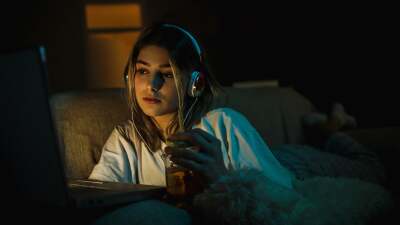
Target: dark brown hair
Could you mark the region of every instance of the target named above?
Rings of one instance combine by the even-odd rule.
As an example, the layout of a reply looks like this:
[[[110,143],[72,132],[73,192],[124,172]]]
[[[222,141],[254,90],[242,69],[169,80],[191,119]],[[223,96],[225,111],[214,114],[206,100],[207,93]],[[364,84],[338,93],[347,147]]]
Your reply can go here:
[[[126,92],[129,106],[132,116],[132,122],[136,127],[135,131],[142,139],[149,147],[152,152],[157,151],[161,146],[160,137],[162,137],[154,121],[142,111],[137,102],[135,94],[134,78],[136,70],[135,66],[140,52],[145,46],[153,45],[164,48],[168,51],[171,65],[178,94],[179,106],[176,115],[167,128],[167,136],[181,130],[190,129],[203,115],[209,111],[211,104],[221,88],[221,87],[209,71],[206,64],[204,52],[200,56],[190,37],[179,29],[159,23],[148,27],[143,30],[132,50],[127,67]],[[187,88],[192,70],[197,70],[205,74],[205,85],[203,93],[197,99],[190,97],[187,93]],[[193,104],[193,108],[184,124],[183,120],[187,114],[189,109]]]

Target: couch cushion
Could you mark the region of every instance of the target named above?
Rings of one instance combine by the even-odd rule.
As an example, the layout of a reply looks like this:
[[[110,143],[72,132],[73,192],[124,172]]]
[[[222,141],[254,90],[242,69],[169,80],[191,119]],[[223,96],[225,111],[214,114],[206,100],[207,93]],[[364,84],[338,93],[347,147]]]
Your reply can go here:
[[[72,91],[53,95],[50,100],[50,103],[58,135],[62,157],[65,163],[66,175],[70,178],[87,178],[100,156],[102,147],[115,126],[128,119],[129,114],[124,95],[121,89],[108,89],[110,90],[88,91]]]

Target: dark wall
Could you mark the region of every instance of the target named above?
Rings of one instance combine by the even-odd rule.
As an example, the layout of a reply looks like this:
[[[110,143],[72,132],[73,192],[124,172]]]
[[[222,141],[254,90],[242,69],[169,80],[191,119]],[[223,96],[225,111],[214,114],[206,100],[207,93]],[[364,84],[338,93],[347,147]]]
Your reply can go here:
[[[356,117],[361,127],[376,127],[396,125],[400,125],[398,104],[396,100],[398,95],[396,76],[399,72],[395,60],[395,36],[394,14],[387,7],[359,5],[349,5],[343,6],[333,5],[316,7],[300,6],[284,6],[270,5],[264,6],[254,1],[246,1],[247,5],[237,5],[227,10],[225,5],[217,5],[219,16],[219,28],[215,46],[219,49],[218,75],[223,82],[228,85],[235,81],[242,80],[279,79],[281,84],[285,86],[291,86],[312,100],[319,110],[329,113],[333,102],[342,102],[348,111]]]
[[[86,83],[84,61],[84,47],[85,43],[84,28],[83,0],[54,1],[48,0],[22,1],[16,1],[8,0],[2,2],[1,6],[0,31],[1,35],[0,50],[17,49],[39,44],[46,46],[47,49],[50,90],[52,92],[73,89],[83,89]]]
[[[394,45],[395,36],[394,13],[387,7],[359,5],[280,5],[251,0],[241,3],[233,3],[228,6],[223,1],[199,0],[142,0],[144,25],[156,20],[161,20],[179,23],[191,29],[204,45],[208,54],[212,70],[223,85],[230,85],[236,81],[271,79],[279,79],[282,86],[292,86],[311,100],[322,111],[329,112],[331,104],[335,101],[340,101],[359,121],[361,126],[374,127],[393,125],[400,125],[397,98],[397,83],[395,77],[399,72],[395,65],[395,56],[398,52]],[[1,9],[1,49],[24,46],[43,42],[48,47],[49,77],[52,91],[86,88],[85,61],[85,35],[84,0],[54,1],[44,0],[13,3],[9,0]]]

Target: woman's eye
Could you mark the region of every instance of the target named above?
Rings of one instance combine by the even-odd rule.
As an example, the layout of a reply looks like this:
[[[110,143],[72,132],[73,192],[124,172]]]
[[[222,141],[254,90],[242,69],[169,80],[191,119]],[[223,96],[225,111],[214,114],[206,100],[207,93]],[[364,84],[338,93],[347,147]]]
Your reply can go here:
[[[149,72],[147,70],[143,69],[137,69],[136,73],[141,74],[146,74]]]
[[[172,73],[163,73],[163,76],[167,78],[173,78],[174,77]]]

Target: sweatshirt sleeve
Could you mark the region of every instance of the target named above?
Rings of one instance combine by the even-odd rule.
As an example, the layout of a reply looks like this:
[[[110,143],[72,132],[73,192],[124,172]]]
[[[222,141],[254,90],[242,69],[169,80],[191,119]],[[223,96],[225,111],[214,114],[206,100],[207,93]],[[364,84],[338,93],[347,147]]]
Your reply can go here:
[[[104,181],[122,182],[131,183],[135,183],[137,182],[135,169],[137,164],[137,159],[135,151],[133,144],[126,139],[120,132],[116,127],[112,132],[108,139],[103,147],[101,156],[99,161],[94,167],[89,177],[89,179]]]
[[[279,184],[292,189],[292,182],[293,176],[287,169],[282,166],[272,153],[269,148],[260,135],[247,119],[240,113],[234,110],[228,108],[224,108],[213,116],[210,116],[209,120],[203,121],[203,125],[206,130],[212,130],[215,136],[221,140],[221,149],[224,155],[225,164],[227,167],[235,170],[248,168],[249,169],[255,169],[263,172],[266,177]]]

